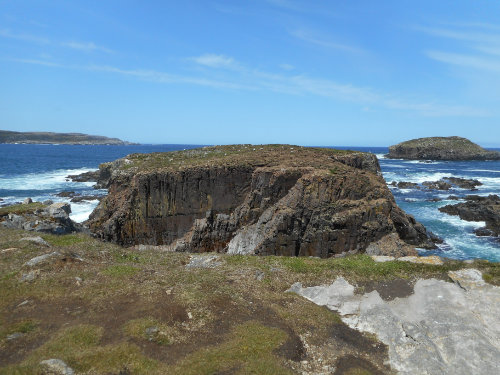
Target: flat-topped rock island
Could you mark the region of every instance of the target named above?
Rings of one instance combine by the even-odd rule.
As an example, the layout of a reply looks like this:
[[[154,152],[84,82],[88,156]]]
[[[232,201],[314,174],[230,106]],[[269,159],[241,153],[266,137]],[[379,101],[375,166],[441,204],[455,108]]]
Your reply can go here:
[[[363,251],[372,243],[385,238],[390,242],[395,238],[389,234],[396,233],[396,240],[415,246],[429,248],[434,246],[424,227],[399,208],[381,175],[379,165],[375,155],[367,153],[285,145],[234,145],[210,147],[176,152],[131,155],[100,166],[98,185],[109,189],[109,194],[99,205],[90,217],[89,224],[91,231],[100,238],[123,245],[166,245],[177,251],[205,252],[211,251],[246,254],[330,257],[336,255]]]
[[[465,138],[453,136],[451,137],[430,137],[414,139],[397,144],[389,147],[389,152],[385,157],[395,159],[424,160],[500,160],[500,152],[487,150]]]

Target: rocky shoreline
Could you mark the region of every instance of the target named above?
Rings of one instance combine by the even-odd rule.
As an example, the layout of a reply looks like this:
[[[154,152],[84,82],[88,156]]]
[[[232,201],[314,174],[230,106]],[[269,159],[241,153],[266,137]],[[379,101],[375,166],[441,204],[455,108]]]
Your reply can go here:
[[[451,215],[458,216],[463,220],[481,222],[485,222],[486,226],[475,230],[476,235],[481,236],[500,236],[500,197],[496,195],[491,195],[485,197],[474,195],[465,196],[465,202],[453,205],[449,205],[439,208],[440,211]]]

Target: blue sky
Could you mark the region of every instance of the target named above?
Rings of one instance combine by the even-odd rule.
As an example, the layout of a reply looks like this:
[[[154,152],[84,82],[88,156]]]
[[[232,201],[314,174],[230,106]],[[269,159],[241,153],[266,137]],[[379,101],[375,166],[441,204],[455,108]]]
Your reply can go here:
[[[461,135],[490,148],[500,146],[500,2],[491,0],[300,1],[296,0],[104,1],[0,0],[0,129],[23,131],[79,132],[117,137],[134,142],[213,144],[244,143],[287,143],[309,145],[385,146],[415,137]]]

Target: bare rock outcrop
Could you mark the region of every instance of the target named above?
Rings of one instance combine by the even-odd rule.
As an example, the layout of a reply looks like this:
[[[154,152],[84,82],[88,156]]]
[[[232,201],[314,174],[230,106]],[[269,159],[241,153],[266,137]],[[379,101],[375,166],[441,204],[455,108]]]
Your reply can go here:
[[[396,204],[380,173],[378,162],[374,154],[282,145],[255,146],[237,145],[209,147],[179,152],[133,155],[101,166],[102,186],[109,186],[109,192],[90,217],[88,224],[95,236],[124,245],[167,245],[178,251],[204,252],[208,251],[268,255],[318,256],[325,257],[341,254],[364,251],[369,244],[391,233],[395,233],[408,244],[429,248],[433,246],[424,227],[402,211]]]
[[[339,313],[343,322],[355,329],[373,334],[388,347],[390,366],[400,374],[492,374],[500,372],[500,363],[498,359],[500,355],[500,288],[485,283],[479,270],[466,269],[448,273],[454,284],[434,279],[418,279],[410,296],[388,301],[384,301],[376,290],[362,295],[355,295],[355,287],[340,276],[333,284],[310,287],[304,287],[299,283],[293,284],[289,291],[296,293],[317,304],[325,306]]]
[[[21,229],[29,231],[50,233],[57,234],[63,234],[81,231],[85,229],[82,225],[76,223],[70,219],[71,207],[68,203],[53,203],[49,205],[44,205],[37,202],[23,205],[22,210],[17,206],[11,206],[3,207],[0,213],[0,224],[6,228]]]

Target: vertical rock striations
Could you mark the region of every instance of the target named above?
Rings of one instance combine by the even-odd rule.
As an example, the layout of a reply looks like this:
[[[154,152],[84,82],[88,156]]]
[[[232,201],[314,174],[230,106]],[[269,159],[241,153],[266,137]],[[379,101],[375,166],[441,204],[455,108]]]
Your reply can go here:
[[[147,244],[154,245],[170,245],[174,250],[198,252],[213,251],[246,254],[307,256],[329,257],[336,254],[364,251],[369,244],[391,233],[396,233],[406,242],[416,246],[433,247],[424,227],[399,208],[381,176],[377,158],[373,155],[364,153],[282,145],[254,146],[239,145],[210,147],[187,151],[130,156],[101,166],[101,186],[109,186],[109,194],[100,204],[91,216],[89,223],[91,229],[98,237],[125,245]]]

